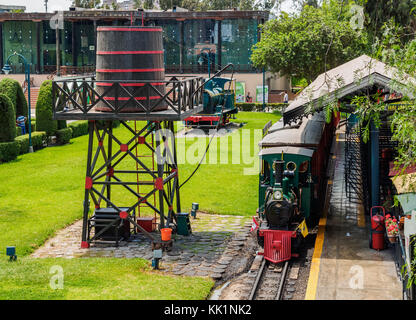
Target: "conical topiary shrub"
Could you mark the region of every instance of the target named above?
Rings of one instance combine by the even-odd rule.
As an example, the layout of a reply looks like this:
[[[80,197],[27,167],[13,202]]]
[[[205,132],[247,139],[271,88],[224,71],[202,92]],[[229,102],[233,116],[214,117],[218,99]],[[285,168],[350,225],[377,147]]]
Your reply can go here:
[[[14,141],[16,134],[15,123],[16,119],[13,105],[8,96],[4,94],[0,94],[0,162],[5,162],[10,161],[16,158],[19,152],[19,143],[16,141]]]
[[[58,128],[58,124],[56,120],[53,120],[52,101],[52,80],[48,80],[43,82],[40,89],[38,98],[36,106],[36,131],[42,131],[46,132],[47,136],[51,136],[54,135]]]
[[[15,116],[23,116],[28,117],[28,104],[22,88],[17,80],[12,79],[8,78],[5,78],[0,81],[0,92],[8,96],[12,104],[15,111]]]
[[[16,136],[16,131],[15,127],[16,117],[15,117],[13,105],[11,101],[6,94],[0,94],[0,142],[13,142]]]

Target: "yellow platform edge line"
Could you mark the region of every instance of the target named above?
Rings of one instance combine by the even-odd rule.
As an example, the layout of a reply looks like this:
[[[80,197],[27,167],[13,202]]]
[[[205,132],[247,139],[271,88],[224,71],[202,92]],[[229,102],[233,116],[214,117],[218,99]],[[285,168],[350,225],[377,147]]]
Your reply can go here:
[[[327,219],[326,218],[326,212],[324,217],[320,219],[319,224],[317,236],[315,243],[314,251],[312,259],[310,271],[307,288],[305,296],[305,300],[315,300],[318,282],[319,274],[320,262],[320,258],[322,253],[326,223]]]
[[[327,221],[327,216],[328,206],[326,203],[323,216],[319,221],[317,236],[315,241],[314,252],[312,258],[307,287],[305,295],[305,300],[316,300],[316,294],[319,276],[320,260],[322,253],[324,241],[324,237]],[[328,180],[328,185],[330,185],[334,182],[332,180]],[[329,202],[329,199],[325,200]]]
[[[365,217],[364,212],[364,208],[362,204],[361,203],[358,207],[358,214],[357,225],[360,227],[365,227],[366,225]]]

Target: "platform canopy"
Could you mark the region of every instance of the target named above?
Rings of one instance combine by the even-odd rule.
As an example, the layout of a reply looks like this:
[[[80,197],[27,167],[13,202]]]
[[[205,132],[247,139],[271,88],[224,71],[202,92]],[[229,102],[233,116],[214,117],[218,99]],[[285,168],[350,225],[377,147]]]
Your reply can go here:
[[[314,148],[318,147],[320,141],[325,127],[325,116],[323,112],[321,112],[303,118],[301,124],[289,126],[280,126],[281,122],[278,122],[270,128],[269,132],[259,143],[259,147],[278,147],[282,146],[303,147],[307,147]]]
[[[416,84],[415,80],[409,77],[399,81],[397,79],[397,70],[381,62],[366,55],[363,55],[326,72],[320,75],[291,102],[285,111],[283,116],[285,124],[296,122],[300,120],[307,114],[313,113],[322,110],[325,105],[342,99],[349,96],[360,95],[367,89],[380,89],[387,93],[394,92],[400,95],[404,95],[411,96],[406,92],[398,92],[397,85],[395,87],[394,82],[405,83],[412,81]]]

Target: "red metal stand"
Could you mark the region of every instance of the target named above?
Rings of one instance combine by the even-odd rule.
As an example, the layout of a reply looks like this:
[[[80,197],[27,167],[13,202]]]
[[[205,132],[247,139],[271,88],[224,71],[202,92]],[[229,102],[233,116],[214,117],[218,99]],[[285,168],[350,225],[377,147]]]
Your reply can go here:
[[[125,144],[115,136],[112,127],[112,121],[97,121],[91,120],[89,124],[89,139],[85,191],[84,210],[82,236],[82,247],[87,248],[91,242],[96,240],[109,229],[120,224],[122,220],[127,220],[150,239],[155,241],[152,235],[135,221],[135,210],[140,206],[147,206],[159,216],[159,228],[169,227],[171,223],[176,223],[176,216],[174,207],[176,203],[176,212],[181,212],[180,205],[177,163],[173,121],[149,121],[141,130],[135,130],[126,121],[121,121],[121,125],[130,133],[131,137]],[[107,208],[113,208],[120,216],[91,237],[88,226],[89,212],[89,202],[90,198],[96,209],[101,208],[103,201]],[[133,153],[139,144],[145,145],[152,154],[150,164]],[[152,134],[156,142],[156,148],[149,144],[146,139]],[[150,199],[158,195],[159,202],[157,206]],[[130,160],[134,161],[135,170],[125,169],[133,165]],[[139,175],[147,179],[136,179]],[[106,140],[107,148],[103,147]],[[135,190],[130,186],[139,187]]]

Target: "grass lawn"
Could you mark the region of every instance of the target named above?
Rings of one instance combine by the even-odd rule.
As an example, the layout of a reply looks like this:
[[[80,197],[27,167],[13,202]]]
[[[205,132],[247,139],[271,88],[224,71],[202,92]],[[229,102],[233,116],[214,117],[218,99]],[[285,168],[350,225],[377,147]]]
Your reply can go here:
[[[0,184],[0,257],[6,253],[1,248],[10,245],[15,245],[19,256],[29,254],[55,232],[81,217],[84,192],[87,142],[87,135],[72,140],[69,145],[46,148],[31,154],[24,154],[14,161],[0,165],[0,176],[3,183]],[[244,169],[254,165],[231,164],[231,136],[238,135],[238,131],[230,135],[228,152],[229,164],[203,164],[194,176],[181,190],[181,202],[184,211],[189,211],[192,202],[200,202],[200,210],[222,214],[252,215],[255,211],[257,204],[257,193],[258,175],[244,175]],[[242,112],[237,115],[238,121],[247,123],[242,129],[262,129],[265,123],[270,120],[276,121],[278,116],[271,114]],[[196,164],[182,164],[179,168],[180,179],[184,180],[193,170]],[[129,200],[120,188],[114,188],[114,199]],[[121,139],[130,137],[125,128],[117,128],[117,134]],[[123,162],[124,167],[133,166],[133,159]],[[202,138],[196,143],[205,145],[208,138]],[[248,150],[255,159],[257,150]],[[216,138],[215,142],[219,145],[221,140]],[[220,150],[218,146],[218,158],[220,158]],[[193,139],[189,144],[194,143]]]
[[[88,136],[73,139],[69,145],[46,148],[31,154],[24,154],[16,160],[9,163],[0,164],[0,234],[0,299],[205,299],[214,282],[207,278],[183,278],[150,273],[148,262],[140,259],[112,259],[106,258],[86,259],[34,259],[26,257],[56,232],[82,216]],[[200,202],[200,210],[222,214],[252,215],[256,211],[258,175],[244,175],[244,168],[249,168],[256,164],[232,164],[231,145],[232,137],[239,134],[240,130],[231,134],[228,142],[229,148],[220,152],[220,145],[226,143],[226,140],[216,139],[218,150],[217,155],[219,159],[222,152],[229,160],[228,164],[203,164],[198,172],[181,190],[181,200],[183,211],[189,211],[192,202]],[[242,129],[249,129],[251,140],[250,145],[254,146],[236,155],[257,157],[257,144],[260,137],[255,138],[254,129],[262,129],[268,120],[277,121],[279,116],[271,114],[241,112],[237,116],[239,122],[247,123]],[[50,290],[49,285],[49,267],[56,264],[64,267],[65,285],[64,290]],[[5,246],[16,245],[18,258],[17,263],[8,263],[5,254]],[[179,169],[180,179],[184,180],[195,168],[196,164],[180,164]],[[116,135],[122,140],[130,138],[125,128],[117,128]],[[118,189],[114,188],[114,199],[121,201],[130,200]],[[207,138],[186,141],[187,148],[196,141],[194,146],[205,145]],[[132,159],[123,163],[124,168],[134,165]]]
[[[41,259],[20,258],[15,262],[11,263],[4,259],[0,260],[0,300],[14,299],[12,300],[53,299],[65,300],[69,299],[92,300],[116,299],[125,300],[129,299],[140,300],[202,300],[206,298],[213,285],[213,280],[197,277],[189,277],[169,276],[151,271],[146,260],[138,259],[96,258],[65,259],[61,258],[51,259]],[[51,270],[52,266],[61,266],[64,274],[63,283],[63,289],[52,289],[50,284],[55,285],[59,283],[56,277],[56,270]]]

